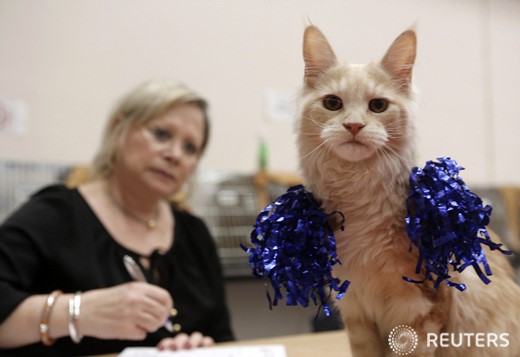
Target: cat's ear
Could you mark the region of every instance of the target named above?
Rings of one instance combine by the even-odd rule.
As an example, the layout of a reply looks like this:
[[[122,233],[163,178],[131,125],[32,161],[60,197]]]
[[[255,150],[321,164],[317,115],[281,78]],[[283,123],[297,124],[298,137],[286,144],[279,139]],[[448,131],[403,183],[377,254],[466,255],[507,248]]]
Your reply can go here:
[[[322,32],[316,27],[311,25],[306,28],[304,35],[303,50],[303,54],[305,65],[305,74],[304,81],[312,87],[318,78],[326,71],[336,63],[336,56]]]
[[[397,37],[387,51],[381,63],[383,67],[399,84],[405,90],[409,88],[412,80],[412,69],[415,61],[416,53],[416,35],[414,30],[407,30]]]

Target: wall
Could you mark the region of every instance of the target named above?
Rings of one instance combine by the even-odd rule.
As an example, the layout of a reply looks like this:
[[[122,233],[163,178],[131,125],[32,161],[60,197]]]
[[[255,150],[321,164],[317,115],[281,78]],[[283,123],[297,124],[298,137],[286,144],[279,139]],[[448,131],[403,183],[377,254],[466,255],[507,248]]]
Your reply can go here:
[[[95,152],[105,119],[113,101],[129,88],[149,77],[170,76],[182,79],[210,99],[214,128],[209,152],[201,164],[202,168],[252,172],[256,167],[257,137],[263,131],[268,143],[270,169],[294,172],[297,168],[292,120],[271,121],[265,111],[265,93],[271,89],[293,94],[301,82],[303,67],[301,48],[303,28],[309,20],[323,30],[333,45],[338,56],[357,63],[380,58],[393,39],[412,24],[417,24],[419,44],[415,81],[420,90],[418,129],[421,161],[449,154],[467,168],[463,176],[469,184],[520,183],[519,143],[520,122],[516,104],[520,89],[520,0],[411,0],[379,1],[330,0],[314,1],[292,0],[189,0],[110,0],[0,0],[0,97],[21,100],[27,107],[27,130],[19,136],[0,130],[0,158],[65,163],[89,162]]]

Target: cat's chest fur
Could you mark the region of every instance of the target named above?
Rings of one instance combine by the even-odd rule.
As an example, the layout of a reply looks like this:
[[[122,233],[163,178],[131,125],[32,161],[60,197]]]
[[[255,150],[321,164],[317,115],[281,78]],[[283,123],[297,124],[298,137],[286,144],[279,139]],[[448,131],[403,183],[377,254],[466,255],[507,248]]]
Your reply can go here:
[[[349,280],[351,284],[342,304],[347,306],[345,310],[350,314],[362,313],[383,324],[388,320],[388,328],[394,323],[393,316],[407,314],[413,319],[415,314],[410,314],[411,304],[420,304],[415,311],[423,311],[430,308],[431,302],[423,298],[423,293],[419,287],[403,280],[403,275],[416,279],[422,279],[414,274],[417,262],[417,250],[410,251],[410,242],[406,230],[406,202],[408,195],[410,164],[396,159],[384,162],[375,160],[358,163],[347,163],[336,157],[332,153],[324,153],[319,160],[307,160],[302,167],[307,186],[322,203],[322,208],[327,212],[339,211],[345,216],[344,230],[337,228],[334,233],[336,238],[338,257],[342,263],[334,267],[334,274],[342,280]]]
[[[390,168],[381,165],[374,167],[369,163],[343,163],[333,158],[321,162],[317,162],[306,170],[306,184],[321,202],[323,209],[327,212],[339,211],[345,216],[344,230],[336,229],[335,233],[339,255],[345,272],[354,275],[371,275],[371,270],[382,271],[390,270],[395,274],[403,274],[407,269],[409,274],[414,272],[413,260],[417,256],[408,252],[410,244],[405,228],[406,202],[408,191],[408,168],[403,164],[395,163],[393,173]],[[411,259],[402,259],[409,254]]]

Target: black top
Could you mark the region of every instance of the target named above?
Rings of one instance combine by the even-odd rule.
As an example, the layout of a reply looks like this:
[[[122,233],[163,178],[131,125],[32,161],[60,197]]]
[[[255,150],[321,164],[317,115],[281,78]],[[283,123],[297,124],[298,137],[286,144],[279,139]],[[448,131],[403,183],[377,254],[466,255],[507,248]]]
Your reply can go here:
[[[54,290],[59,289],[66,293],[109,287],[132,280],[123,265],[123,256],[128,253],[138,262],[139,255],[121,246],[111,236],[77,190],[55,185],[43,189],[31,197],[29,201],[8,218],[0,227],[0,322],[4,321],[22,300],[33,294],[47,294]],[[164,254],[154,253],[150,258],[151,266],[159,270],[160,281],[155,281],[151,272],[143,268],[148,281],[167,289],[173,298],[178,314],[173,322],[181,325],[183,332],[199,331],[219,341],[233,340],[225,298],[224,283],[215,244],[205,224],[196,216],[171,208],[175,218],[174,241],[172,248]],[[76,346],[69,337],[59,338],[53,346],[47,347],[40,343],[15,350],[0,350],[0,356],[64,356],[115,353],[128,346],[154,346],[163,338],[171,335],[166,329],[161,328],[142,341],[103,340],[86,337]]]

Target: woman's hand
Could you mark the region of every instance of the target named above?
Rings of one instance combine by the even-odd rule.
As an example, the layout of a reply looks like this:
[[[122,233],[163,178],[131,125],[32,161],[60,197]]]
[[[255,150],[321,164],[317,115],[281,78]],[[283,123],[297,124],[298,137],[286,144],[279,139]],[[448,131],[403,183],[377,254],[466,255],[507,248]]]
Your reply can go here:
[[[78,321],[78,332],[83,335],[95,337],[102,339],[116,339],[143,340],[149,332],[153,332],[162,327],[168,318],[173,304],[170,294],[165,290],[157,286],[141,282],[132,282],[112,287],[82,292],[81,312]]]
[[[211,346],[215,343],[212,337],[206,336],[199,332],[193,332],[190,336],[185,333],[181,333],[173,337],[169,338],[165,338],[158,343],[157,347],[160,350],[177,350]]]

